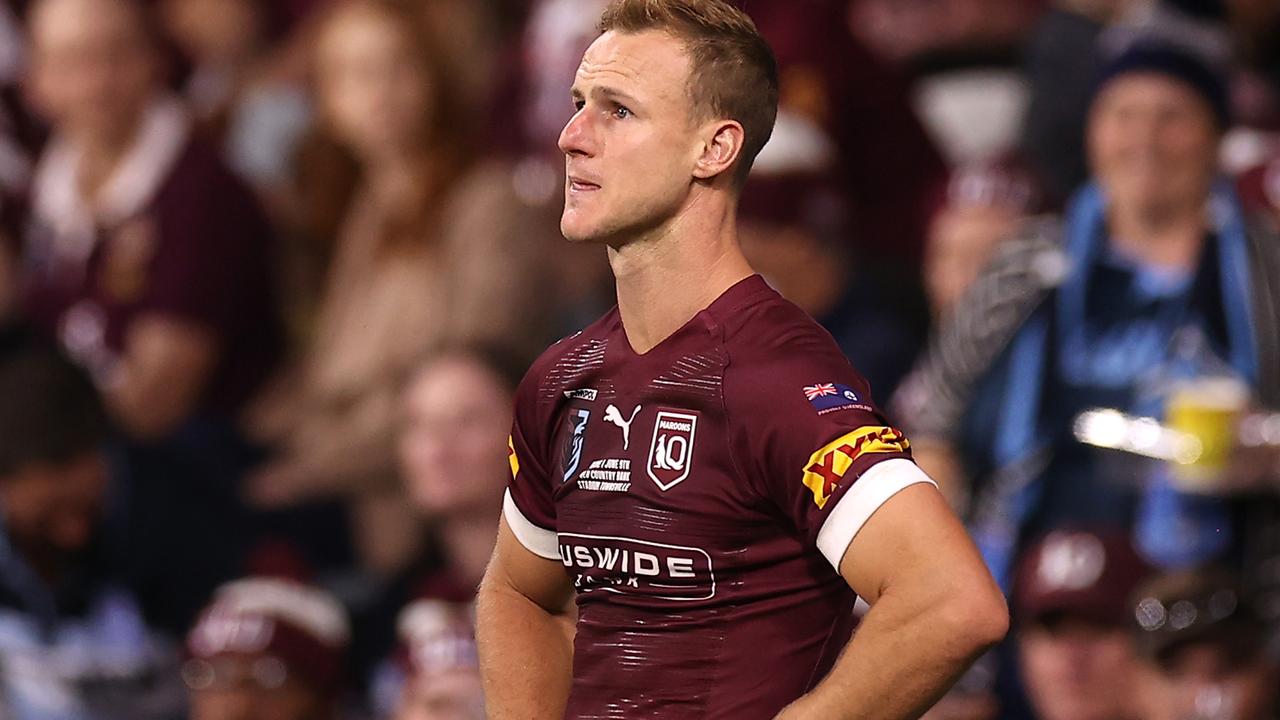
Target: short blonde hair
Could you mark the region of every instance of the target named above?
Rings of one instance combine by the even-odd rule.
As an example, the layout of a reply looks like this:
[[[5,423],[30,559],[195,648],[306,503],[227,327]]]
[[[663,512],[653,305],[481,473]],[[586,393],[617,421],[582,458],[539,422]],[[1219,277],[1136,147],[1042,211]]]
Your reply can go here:
[[[755,158],[769,139],[776,119],[778,100],[777,66],[773,53],[753,22],[744,12],[723,0],[613,0],[601,16],[599,32],[636,33],[651,30],[666,32],[685,44],[691,67],[687,90],[696,117],[708,118],[723,117],[737,121],[744,128],[745,140],[734,175],[735,185],[739,187],[745,182]]]

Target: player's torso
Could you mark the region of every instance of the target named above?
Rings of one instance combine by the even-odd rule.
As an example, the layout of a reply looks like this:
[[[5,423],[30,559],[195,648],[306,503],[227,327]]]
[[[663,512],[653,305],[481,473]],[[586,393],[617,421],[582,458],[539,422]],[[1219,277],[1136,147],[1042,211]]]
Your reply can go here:
[[[707,339],[671,344],[652,355],[636,356],[628,348],[604,347],[601,362],[545,387],[546,397],[556,392],[550,470],[553,478],[559,557],[578,592],[579,620],[571,717],[754,717],[742,709],[752,703],[767,716],[806,689],[827,654],[822,646],[844,630],[831,619],[848,612],[853,597],[818,556],[804,551],[801,540],[747,478],[748,449],[735,448],[723,393],[729,353]],[[768,651],[768,657],[752,655],[752,649]],[[626,342],[615,336],[603,344]]]
[[[563,398],[556,413],[552,465],[560,556],[585,604],[596,602],[595,593],[610,594],[599,601],[642,608],[659,608],[674,604],[706,605],[716,601],[718,573],[728,572],[723,557],[745,546],[755,534],[750,492],[738,478],[728,445],[722,399],[723,356],[714,347],[698,356],[682,358],[665,372],[644,373],[650,363],[613,359],[559,391]]]

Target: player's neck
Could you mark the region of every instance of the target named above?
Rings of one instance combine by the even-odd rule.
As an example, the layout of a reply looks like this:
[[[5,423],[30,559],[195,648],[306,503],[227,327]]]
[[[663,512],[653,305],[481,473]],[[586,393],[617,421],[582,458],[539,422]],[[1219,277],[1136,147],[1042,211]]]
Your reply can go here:
[[[675,332],[732,286],[754,272],[739,249],[733,213],[737,209],[730,205],[713,212],[683,212],[652,237],[610,248],[609,257],[616,281],[618,305],[626,337],[635,353],[645,354]]]

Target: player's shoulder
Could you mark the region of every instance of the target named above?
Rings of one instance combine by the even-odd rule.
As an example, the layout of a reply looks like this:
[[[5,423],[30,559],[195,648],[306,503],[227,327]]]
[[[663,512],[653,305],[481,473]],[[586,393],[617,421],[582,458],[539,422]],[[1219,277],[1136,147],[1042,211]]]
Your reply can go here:
[[[775,414],[789,408],[797,412],[850,407],[870,407],[870,389],[866,381],[854,368],[829,332],[799,307],[770,289],[755,295],[724,315],[722,335],[728,362],[725,374],[726,401],[731,410]]]
[[[616,306],[590,325],[552,344],[533,362],[521,383],[517,395],[518,404],[531,403],[539,398],[555,398],[566,392],[573,392],[575,383],[602,366],[611,336],[615,335],[620,322]]]
[[[763,290],[752,294],[719,318],[722,324],[722,341],[734,365],[782,370],[786,368],[829,365],[848,366],[848,362],[830,333],[802,309],[766,285],[760,280]]]

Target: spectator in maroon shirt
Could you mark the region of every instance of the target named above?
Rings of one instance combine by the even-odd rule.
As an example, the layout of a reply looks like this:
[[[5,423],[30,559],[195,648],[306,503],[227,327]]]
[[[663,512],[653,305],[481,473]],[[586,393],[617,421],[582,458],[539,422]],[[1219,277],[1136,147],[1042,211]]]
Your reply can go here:
[[[25,248],[25,307],[29,320],[43,332],[56,337],[73,357],[90,370],[122,428],[133,438],[167,437],[194,416],[232,417],[271,365],[277,341],[268,263],[269,231],[253,198],[210,149],[193,139],[187,112],[161,89],[157,57],[144,10],[129,0],[41,0],[30,8],[31,85],[39,110],[53,123],[54,135],[37,168],[32,195],[32,221]]]

